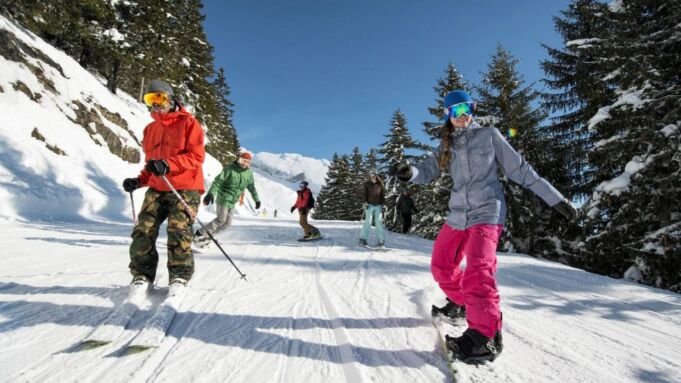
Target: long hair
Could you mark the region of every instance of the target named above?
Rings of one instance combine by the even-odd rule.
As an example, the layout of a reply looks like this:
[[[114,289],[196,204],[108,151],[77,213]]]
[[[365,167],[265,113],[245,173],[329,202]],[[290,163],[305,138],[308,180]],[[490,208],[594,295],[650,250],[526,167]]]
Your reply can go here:
[[[384,184],[382,179],[381,178],[378,174],[375,174],[377,182],[381,185],[382,188],[384,188]],[[370,181],[371,181],[371,175],[369,175],[367,180]]]
[[[448,164],[451,160],[451,156],[450,147],[452,142],[451,135],[454,130],[454,127],[448,117],[446,121],[440,131],[440,154],[438,160],[439,167],[441,172],[446,172],[448,168]]]

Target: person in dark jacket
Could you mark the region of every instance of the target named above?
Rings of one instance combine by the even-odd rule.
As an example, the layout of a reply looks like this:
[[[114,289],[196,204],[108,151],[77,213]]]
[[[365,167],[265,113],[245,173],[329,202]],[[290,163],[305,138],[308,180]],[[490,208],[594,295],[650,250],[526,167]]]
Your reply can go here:
[[[576,210],[564,196],[536,172],[513,148],[497,128],[480,126],[473,119],[475,103],[466,91],[456,90],[447,94],[444,99],[447,118],[442,128],[440,145],[432,154],[419,163],[411,166],[403,163],[393,165],[389,173],[401,180],[418,184],[427,184],[446,171],[453,177],[453,184],[449,200],[449,212],[433,246],[431,262],[431,271],[435,280],[447,297],[448,303],[441,308],[433,306],[433,315],[443,314],[451,318],[465,317],[469,328],[459,337],[447,337],[446,346],[456,357],[466,363],[476,363],[495,360],[503,347],[501,334],[502,322],[496,279],[496,249],[506,216],[506,205],[498,173],[499,166],[508,178],[532,191],[560,214],[571,220],[576,217]],[[465,270],[459,266],[465,256],[467,265]]]
[[[371,172],[368,179],[364,184],[362,197],[364,204],[364,210],[365,220],[360,235],[359,243],[364,246],[367,246],[367,240],[369,235],[369,231],[373,220],[376,228],[376,234],[379,248],[384,246],[384,229],[382,219],[382,211],[385,200],[385,189],[382,181],[375,172]]]
[[[397,209],[399,213],[402,220],[402,233],[408,233],[411,227],[412,223],[412,214],[418,213],[414,201],[411,196],[408,190],[404,190],[402,194],[397,201]]]
[[[307,181],[302,181],[299,185],[299,189],[297,192],[297,198],[295,204],[291,207],[290,212],[293,213],[297,208],[299,212],[299,223],[304,231],[304,237],[301,239],[308,240],[318,239],[322,236],[320,232],[315,226],[308,224],[308,215],[314,202],[311,191],[307,186],[309,185]]]

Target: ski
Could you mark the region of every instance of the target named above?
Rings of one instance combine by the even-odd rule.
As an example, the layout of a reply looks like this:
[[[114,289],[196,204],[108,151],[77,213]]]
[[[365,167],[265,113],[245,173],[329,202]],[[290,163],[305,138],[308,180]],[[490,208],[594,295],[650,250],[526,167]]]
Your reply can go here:
[[[82,351],[94,349],[112,343],[121,335],[136,312],[141,309],[146,299],[149,290],[146,286],[142,288],[131,288],[128,298],[120,305],[115,308],[111,314],[88,335],[80,344],[78,348]]]
[[[125,349],[124,354],[128,355],[142,352],[159,346],[166,334],[186,294],[187,286],[172,286],[166,299],[160,304],[153,316],[146,321],[143,327],[140,331],[132,340]]]

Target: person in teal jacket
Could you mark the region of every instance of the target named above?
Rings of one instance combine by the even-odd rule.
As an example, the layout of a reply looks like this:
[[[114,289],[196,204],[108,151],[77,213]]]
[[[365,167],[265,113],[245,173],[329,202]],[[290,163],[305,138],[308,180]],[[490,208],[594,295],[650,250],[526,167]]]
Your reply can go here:
[[[209,241],[206,231],[212,235],[227,228],[231,223],[233,213],[235,206],[244,190],[248,189],[255,202],[255,208],[259,210],[261,203],[255,185],[252,171],[250,167],[252,156],[249,152],[243,152],[236,161],[224,167],[222,171],[214,180],[203,200],[204,205],[209,205],[215,202],[217,206],[216,211],[217,215],[215,219],[205,226],[205,229],[201,229],[196,231],[194,239],[195,243],[200,243]]]

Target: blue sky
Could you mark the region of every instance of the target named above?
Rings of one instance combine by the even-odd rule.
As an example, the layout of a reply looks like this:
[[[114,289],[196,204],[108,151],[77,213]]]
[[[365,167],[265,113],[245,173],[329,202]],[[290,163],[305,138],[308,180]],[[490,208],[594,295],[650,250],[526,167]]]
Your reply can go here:
[[[568,7],[569,0],[465,1],[351,0],[235,0],[225,1],[204,1],[205,29],[209,40],[215,49],[216,67],[224,67],[235,105],[234,123],[243,146],[255,152],[298,153],[312,157],[330,159],[334,152],[349,153],[357,145],[364,153],[384,142],[393,112],[398,108],[406,115],[409,130],[418,140],[427,140],[420,123],[432,120],[426,108],[433,105],[436,97],[433,88],[449,63],[453,63],[467,81],[477,84],[499,42],[521,61],[517,68],[528,84],[544,78],[538,62],[547,56],[540,43],[559,48],[562,44],[559,35],[554,31],[552,17]]]

